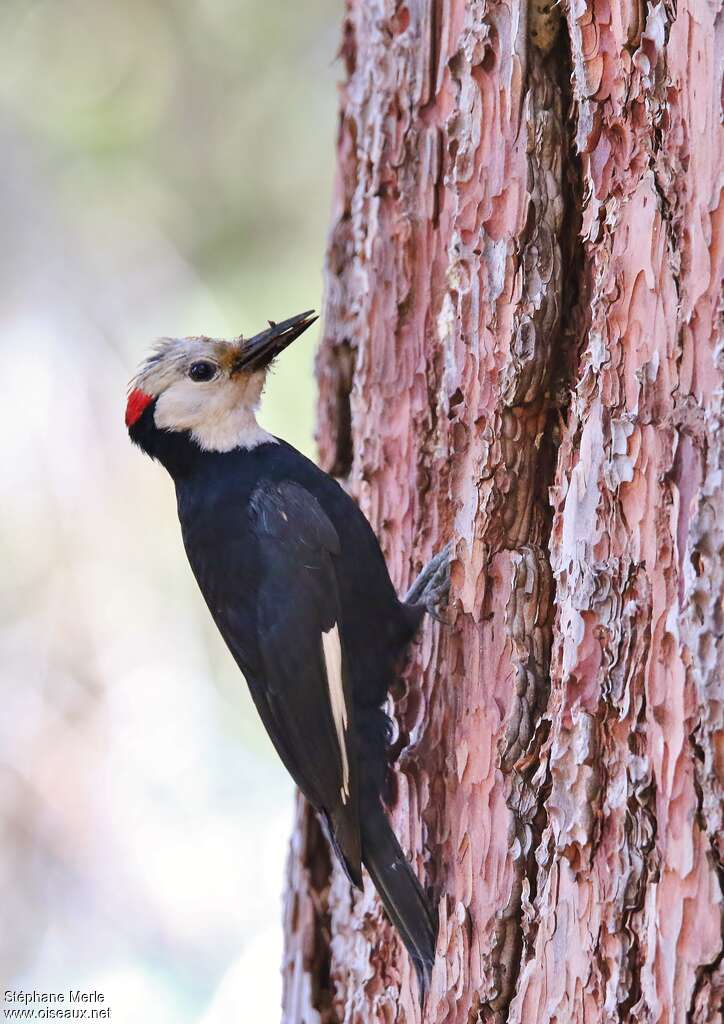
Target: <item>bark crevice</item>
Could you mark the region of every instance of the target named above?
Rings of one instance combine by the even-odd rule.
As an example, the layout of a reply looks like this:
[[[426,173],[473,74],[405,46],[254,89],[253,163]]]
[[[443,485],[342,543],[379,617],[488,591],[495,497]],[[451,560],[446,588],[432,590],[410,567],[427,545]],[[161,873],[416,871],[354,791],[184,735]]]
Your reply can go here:
[[[586,322],[578,301],[584,292],[580,218],[582,202],[581,168],[575,153],[574,132],[566,117],[571,104],[570,78],[572,71],[568,35],[555,7],[536,1],[529,6],[529,45],[527,60],[529,127],[529,211],[521,249],[524,305],[515,327],[514,359],[502,391],[510,414],[520,423],[536,424],[533,429],[513,432],[518,466],[523,465],[518,442],[527,434],[530,514],[523,517],[526,537],[509,533],[503,543],[518,539],[518,545],[510,548],[513,560],[511,595],[506,612],[516,676],[516,697],[501,745],[501,767],[510,780],[507,801],[514,821],[515,839],[511,850],[517,873],[511,896],[496,928],[496,941],[501,953],[496,962],[497,992],[486,1004],[494,1019],[506,1019],[524,963],[533,956],[537,929],[538,853],[546,825],[546,799],[552,783],[544,752],[551,722],[546,718],[556,593],[549,552],[553,512],[548,493],[555,481],[562,426],[570,400],[576,357]]]

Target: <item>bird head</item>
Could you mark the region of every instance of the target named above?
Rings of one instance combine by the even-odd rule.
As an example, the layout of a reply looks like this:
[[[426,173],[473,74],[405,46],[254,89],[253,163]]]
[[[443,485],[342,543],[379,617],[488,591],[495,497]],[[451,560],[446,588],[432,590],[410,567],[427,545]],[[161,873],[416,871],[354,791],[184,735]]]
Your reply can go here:
[[[267,371],[275,358],[317,319],[312,310],[278,323],[270,321],[268,328],[250,339],[239,337],[231,340],[200,337],[161,340],[140,369],[129,389],[125,421],[133,440],[141,444],[141,427],[173,432],[188,431],[199,446],[208,450],[223,451],[259,443],[264,432],[256,424],[255,411],[259,402]]]

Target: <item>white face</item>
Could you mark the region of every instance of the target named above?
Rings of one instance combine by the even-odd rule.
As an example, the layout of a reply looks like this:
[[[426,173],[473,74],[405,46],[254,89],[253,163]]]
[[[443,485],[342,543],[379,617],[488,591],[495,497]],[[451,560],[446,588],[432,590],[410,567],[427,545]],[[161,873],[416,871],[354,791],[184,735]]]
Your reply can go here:
[[[252,373],[232,373],[240,342],[190,338],[164,340],[136,377],[133,386],[157,398],[154,416],[156,427],[171,431],[190,431],[193,439],[204,450],[226,452],[238,447],[250,448],[274,439],[257,424],[255,415],[260,399],[266,374],[265,370]]]

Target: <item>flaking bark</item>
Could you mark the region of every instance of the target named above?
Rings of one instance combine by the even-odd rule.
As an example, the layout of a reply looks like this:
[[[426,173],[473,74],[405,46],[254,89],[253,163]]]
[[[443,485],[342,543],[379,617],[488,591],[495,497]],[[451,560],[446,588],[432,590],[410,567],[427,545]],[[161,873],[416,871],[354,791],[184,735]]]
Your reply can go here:
[[[452,537],[455,547],[449,628],[428,621],[393,702],[399,730],[389,801],[398,834],[441,913],[438,956],[424,1018],[430,1024],[566,1021],[714,1022],[724,993],[720,938],[723,530],[721,275],[723,255],[719,94],[724,24],[704,3],[531,2],[348,0],[341,53],[348,73],[341,97],[336,198],[326,271],[325,336],[318,360],[320,460],[350,488],[375,526],[401,592],[428,557]],[[300,802],[287,888],[284,1021],[296,1023],[420,1021],[410,965],[368,884],[359,896],[331,861],[314,818]]]

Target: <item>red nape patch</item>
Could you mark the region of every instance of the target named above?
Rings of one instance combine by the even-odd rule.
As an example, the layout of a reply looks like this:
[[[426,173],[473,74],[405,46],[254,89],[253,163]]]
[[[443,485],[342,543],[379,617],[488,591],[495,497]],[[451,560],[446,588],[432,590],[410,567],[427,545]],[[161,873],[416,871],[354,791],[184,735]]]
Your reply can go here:
[[[148,405],[153,401],[153,396],[149,395],[140,389],[134,389],[130,394],[128,398],[125,416],[125,422],[127,427],[132,427],[139,419]]]

